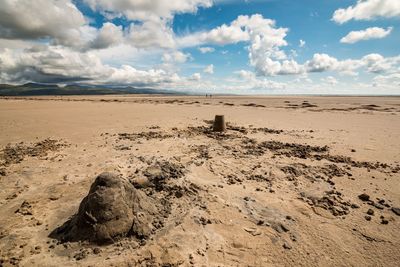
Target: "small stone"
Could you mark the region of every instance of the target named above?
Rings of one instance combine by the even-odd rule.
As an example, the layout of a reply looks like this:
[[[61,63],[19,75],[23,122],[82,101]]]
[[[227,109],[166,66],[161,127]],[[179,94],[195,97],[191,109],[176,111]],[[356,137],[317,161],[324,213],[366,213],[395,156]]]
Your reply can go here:
[[[363,193],[364,194],[361,194],[357,197],[361,200],[364,201],[368,201],[370,198],[371,197],[367,194]]]
[[[371,216],[367,215],[365,215],[365,219],[368,221],[371,221]]]
[[[374,203],[373,206],[376,207],[376,208],[381,210],[384,209],[384,206],[378,203]]]
[[[285,242],[283,245],[284,250],[285,249],[289,249],[288,250],[292,249],[292,247],[289,243]]]
[[[95,254],[99,254],[101,251],[101,249],[97,247],[93,249],[93,253]]]
[[[251,199],[247,196],[245,197],[244,198],[245,201],[249,201]]]
[[[381,224],[385,224],[385,225],[389,223],[389,221],[385,219],[382,219]]]
[[[356,209],[360,207],[359,205],[355,204],[351,204],[351,208]]]
[[[393,208],[391,209],[396,215],[400,216],[400,208],[391,207]]]
[[[370,215],[374,215],[374,210],[370,209],[368,209],[367,214]]]

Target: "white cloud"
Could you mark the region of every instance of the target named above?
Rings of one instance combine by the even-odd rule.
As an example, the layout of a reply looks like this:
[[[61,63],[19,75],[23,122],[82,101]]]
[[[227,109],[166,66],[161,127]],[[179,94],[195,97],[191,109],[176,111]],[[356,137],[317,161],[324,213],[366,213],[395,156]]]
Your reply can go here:
[[[54,38],[56,43],[72,45],[80,42],[86,32],[87,34],[88,28],[82,28],[86,25],[86,21],[83,15],[70,0],[37,0],[33,1],[15,0],[0,0],[0,38],[23,39]]]
[[[341,43],[345,43],[352,44],[363,40],[376,39],[380,39],[385,37],[389,35],[391,32],[393,28],[389,26],[386,30],[382,28],[376,27],[371,27],[364,30],[356,31],[352,31],[340,40]]]
[[[215,65],[212,64],[208,65],[208,66],[204,68],[203,72],[205,73],[212,74],[214,73],[214,66]]]
[[[103,64],[98,56],[90,52],[79,52],[66,48],[51,46],[38,46],[21,51],[14,51],[7,49],[0,53],[0,81],[7,83],[40,82],[50,82],[54,83],[65,82],[111,83],[116,84],[130,84],[138,86],[159,86],[164,84],[175,83],[180,80],[179,76],[160,69],[139,70],[131,66],[123,65],[120,67],[113,67]]]
[[[334,70],[338,65],[338,61],[337,59],[326,54],[320,54],[316,53],[318,54],[314,54],[312,59],[306,62],[305,65],[307,69],[308,72],[321,72],[325,71]]]
[[[235,74],[241,79],[236,79],[232,80],[233,84],[236,84],[232,87],[236,88],[236,90],[247,91],[251,90],[255,91],[262,90],[274,90],[287,88],[285,83],[278,82],[263,78],[258,78],[253,72],[244,70],[239,70],[241,71],[236,71]]]
[[[132,23],[128,30],[127,37],[127,41],[134,46],[140,48],[171,48],[175,47],[174,33],[170,25],[164,21],[145,21],[140,25]]]
[[[284,39],[288,30],[285,28],[275,28],[275,20],[265,19],[261,14],[255,14],[251,16],[242,15],[228,25],[224,24],[209,31],[193,33],[177,38],[177,43],[179,47],[187,47],[205,44],[212,44],[221,45],[234,44],[240,42],[257,42],[256,46],[261,45],[268,48],[283,46],[287,45],[287,43]]]
[[[306,42],[304,40],[300,39],[299,42],[299,47],[301,47],[301,48],[305,46]]]
[[[201,74],[199,73],[194,73],[189,79],[189,80],[194,81],[200,81],[201,79]]]
[[[321,81],[328,84],[333,85],[339,84],[338,83],[337,79],[332,76],[328,76],[324,78],[321,78]]]
[[[211,53],[215,51],[216,50],[212,47],[199,47],[199,49],[198,47],[199,51],[203,54],[207,53]]]
[[[123,35],[122,26],[117,26],[112,23],[107,22],[103,24],[103,25],[96,37],[90,44],[90,47],[94,49],[103,49],[121,43],[123,39]]]
[[[376,87],[380,87],[391,88],[395,90],[396,90],[397,93],[400,87],[400,70],[396,72],[388,75],[378,75],[373,78],[374,86]]]
[[[174,52],[164,53],[162,57],[163,62],[168,63],[184,63],[191,57],[188,53],[186,54],[180,51],[172,51]]]
[[[152,21],[157,21],[161,19],[172,19],[175,13],[195,13],[199,7],[211,7],[213,2],[212,0],[175,0],[171,1],[159,0],[112,0],[114,1],[106,0],[84,0],[93,10],[102,12],[102,13],[111,17],[117,17],[124,16],[129,20]]]
[[[393,17],[400,17],[400,1],[396,0],[358,0],[356,4],[345,9],[342,8],[335,11],[332,18],[336,22],[342,24],[348,21],[353,20],[369,20],[374,19],[378,17],[384,17],[388,18]]]

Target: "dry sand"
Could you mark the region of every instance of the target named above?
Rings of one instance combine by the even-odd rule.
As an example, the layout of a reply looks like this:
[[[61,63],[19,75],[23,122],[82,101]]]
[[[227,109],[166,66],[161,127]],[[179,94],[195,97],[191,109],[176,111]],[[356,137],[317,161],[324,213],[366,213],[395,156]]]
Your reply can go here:
[[[398,266],[400,261],[400,98],[392,97],[214,97],[112,96],[87,97],[0,98],[0,266],[275,266]],[[149,236],[129,235],[102,245],[84,240],[67,242],[57,235],[49,236],[78,212],[79,205],[97,176],[106,171],[115,173],[164,207],[164,212]],[[224,114],[229,125],[226,134],[216,134],[210,131],[210,122],[216,114]]]

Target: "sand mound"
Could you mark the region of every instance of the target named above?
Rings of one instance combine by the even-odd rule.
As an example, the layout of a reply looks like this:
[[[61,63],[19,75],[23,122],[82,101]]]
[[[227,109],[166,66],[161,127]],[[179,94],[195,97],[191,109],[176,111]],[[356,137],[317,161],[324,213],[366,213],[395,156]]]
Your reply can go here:
[[[58,237],[63,241],[71,241],[86,240],[97,243],[110,243],[123,237],[130,236],[134,236],[141,239],[147,238],[150,234],[154,232],[158,220],[162,220],[165,213],[162,208],[158,207],[155,200],[147,196],[142,192],[134,188],[130,182],[112,173],[101,173],[92,185],[88,194],[81,202],[78,213],[74,217],[59,228],[54,231],[53,237]]]

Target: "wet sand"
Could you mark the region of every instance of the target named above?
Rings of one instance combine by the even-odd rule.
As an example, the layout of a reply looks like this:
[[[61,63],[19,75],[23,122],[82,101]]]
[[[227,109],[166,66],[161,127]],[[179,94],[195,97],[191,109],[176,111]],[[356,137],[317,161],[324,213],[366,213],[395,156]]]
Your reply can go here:
[[[72,96],[54,97],[1,98],[0,106],[0,265],[43,266],[318,266],[397,266],[400,259],[400,102],[400,97],[244,97],[220,96],[211,98],[188,96]],[[79,205],[97,176],[106,171],[116,173],[153,198],[165,201],[166,211],[150,236],[145,238],[129,235],[110,244],[101,245],[85,240],[70,242],[49,235],[78,212]],[[213,117],[222,113],[228,123],[227,133],[213,133],[210,128]],[[159,167],[161,179],[154,180],[148,171]],[[144,188],[136,185],[147,178],[151,184]]]

